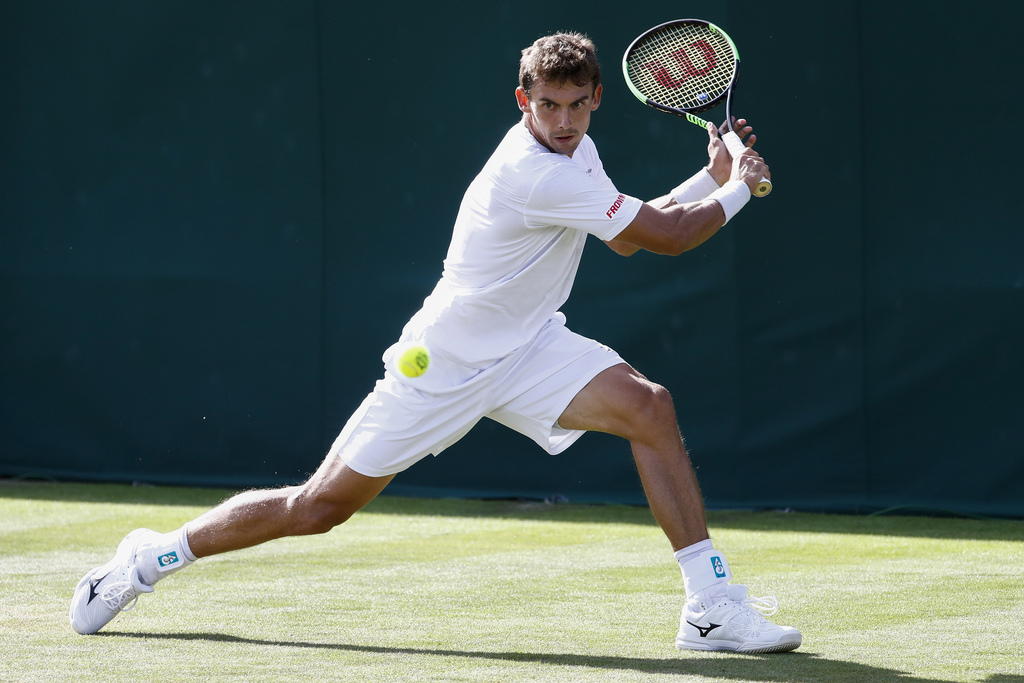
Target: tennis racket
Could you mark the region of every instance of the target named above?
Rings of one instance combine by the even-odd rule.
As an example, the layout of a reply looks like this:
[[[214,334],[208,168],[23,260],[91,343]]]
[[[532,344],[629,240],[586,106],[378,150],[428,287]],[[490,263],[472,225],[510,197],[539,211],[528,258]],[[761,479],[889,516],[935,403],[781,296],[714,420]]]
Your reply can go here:
[[[627,85],[638,99],[653,108],[682,117],[706,130],[708,121],[696,115],[715,107],[725,100],[727,132],[721,137],[733,158],[743,153],[745,146],[732,128],[731,102],[740,63],[737,47],[723,30],[710,22],[694,19],[683,19],[669,22],[653,27],[634,40],[623,56],[622,66]],[[772,191],[772,182],[763,177],[753,194],[761,198]]]

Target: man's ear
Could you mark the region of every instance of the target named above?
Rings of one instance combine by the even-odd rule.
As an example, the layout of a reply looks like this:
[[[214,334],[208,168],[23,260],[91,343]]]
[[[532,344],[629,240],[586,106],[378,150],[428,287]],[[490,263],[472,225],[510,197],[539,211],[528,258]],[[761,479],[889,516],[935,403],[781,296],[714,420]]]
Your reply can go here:
[[[600,104],[603,88],[603,84],[598,84],[594,90],[594,94],[592,100],[592,104],[591,111],[597,110]]]
[[[530,106],[529,99],[524,89],[521,86],[516,88],[515,92],[518,105],[521,111],[528,114],[530,111]]]

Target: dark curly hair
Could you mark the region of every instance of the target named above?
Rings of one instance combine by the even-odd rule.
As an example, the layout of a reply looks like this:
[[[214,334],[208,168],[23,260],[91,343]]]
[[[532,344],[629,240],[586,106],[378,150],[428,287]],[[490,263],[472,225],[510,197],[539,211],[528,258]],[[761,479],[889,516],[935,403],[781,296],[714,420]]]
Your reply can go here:
[[[539,80],[556,85],[561,85],[569,81],[578,86],[582,86],[590,83],[595,90],[600,83],[600,69],[594,44],[586,35],[574,32],[556,34],[539,38],[529,47],[523,50],[520,64],[519,83],[529,98],[534,83]]]

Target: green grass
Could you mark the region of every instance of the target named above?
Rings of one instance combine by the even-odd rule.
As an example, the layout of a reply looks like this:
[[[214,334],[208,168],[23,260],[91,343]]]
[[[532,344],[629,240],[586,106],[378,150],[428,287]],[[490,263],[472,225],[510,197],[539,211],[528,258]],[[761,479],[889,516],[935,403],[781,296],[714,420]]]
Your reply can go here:
[[[95,637],[74,635],[67,622],[68,601],[81,574],[108,559],[124,533],[140,525],[169,531],[218,502],[230,492],[190,489],[0,482],[0,681],[288,681],[877,681],[888,682],[953,681],[1024,682],[1024,525],[1019,522],[902,517],[852,517],[809,514],[722,512],[709,515],[716,546],[726,552],[736,576],[755,595],[776,594],[782,607],[774,620],[801,628],[805,645],[794,653],[758,656],[679,652],[673,645],[682,600],[680,575],[664,538],[646,508],[383,498],[326,536],[288,539],[202,561],[164,582]]]

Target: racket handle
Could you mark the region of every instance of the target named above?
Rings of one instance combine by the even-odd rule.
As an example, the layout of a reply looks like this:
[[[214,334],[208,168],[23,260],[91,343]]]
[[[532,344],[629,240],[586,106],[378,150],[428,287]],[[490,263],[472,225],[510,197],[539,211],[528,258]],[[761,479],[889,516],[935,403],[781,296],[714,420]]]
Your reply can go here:
[[[743,153],[746,148],[735,132],[730,131],[721,136],[724,142],[731,155],[735,158]],[[761,197],[765,196],[771,192],[772,188],[772,182],[763,176],[753,193],[754,196]]]

